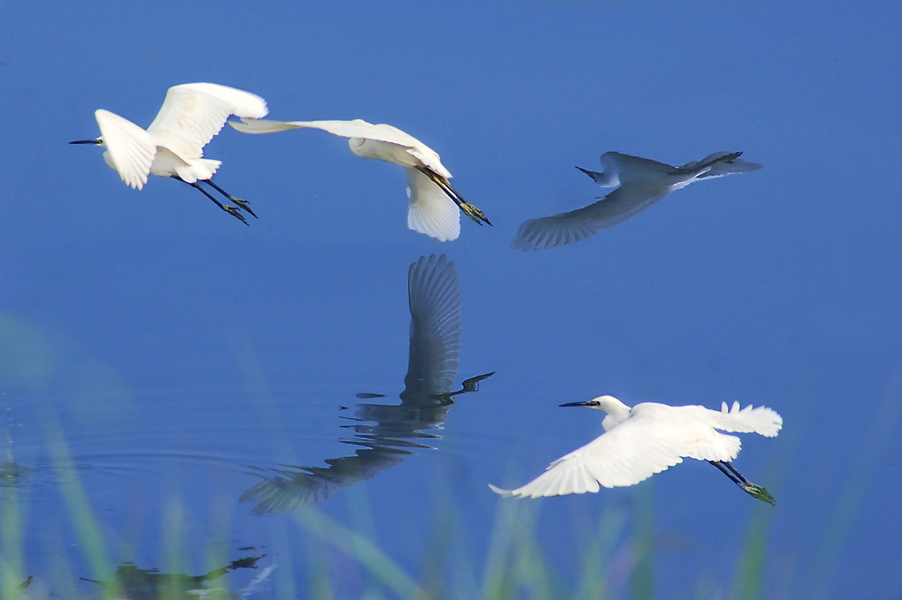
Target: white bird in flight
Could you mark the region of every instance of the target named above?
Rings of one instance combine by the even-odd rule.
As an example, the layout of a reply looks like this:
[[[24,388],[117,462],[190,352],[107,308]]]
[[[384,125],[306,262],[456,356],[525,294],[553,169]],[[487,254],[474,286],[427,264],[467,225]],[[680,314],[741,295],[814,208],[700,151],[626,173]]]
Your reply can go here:
[[[647,159],[614,152],[607,152],[601,156],[602,173],[575,167],[588,175],[601,187],[619,187],[597,202],[583,208],[551,216],[529,220],[520,225],[511,246],[524,250],[540,250],[570,244],[592,236],[641,212],[672,192],[697,181],[761,169],[762,165],[741,160],[741,152],[718,152],[696,161],[677,167]]]
[[[729,409],[724,402],[720,411],[694,405],[677,407],[656,403],[641,403],[631,408],[613,396],[604,395],[588,401],[567,403],[560,406],[583,406],[606,412],[602,425],[605,433],[586,445],[552,462],[543,474],[520,488],[505,490],[489,485],[499,495],[532,498],[599,491],[601,485],[608,488],[634,485],[653,475],[679,463],[685,458],[708,461],[749,494],[763,501],[774,503],[773,498],[764,487],[751,483],[730,464],[740,451],[740,438],[720,432],[756,433],[768,437],[776,437],[782,426],[782,418],[774,410],[764,407],[740,409],[737,401]]]
[[[336,136],[348,138],[349,149],[357,156],[385,161],[404,167],[407,176],[408,212],[408,228],[443,241],[453,240],[459,237],[460,229],[458,208],[478,224],[491,223],[480,209],[466,201],[448,182],[452,175],[442,164],[438,153],[407,133],[388,124],[373,124],[359,119],[350,121],[336,120],[298,121],[287,122],[242,118],[242,122],[228,121],[234,128],[241,132],[257,134],[278,132],[299,128],[319,129]]]
[[[127,185],[141,190],[147,181],[148,174],[180,180],[199,190],[223,210],[247,224],[239,208],[256,217],[246,201],[232,196],[210,180],[221,164],[220,161],[203,158],[203,147],[219,132],[230,115],[259,118],[265,117],[268,111],[265,101],[261,97],[246,91],[211,83],[191,83],[170,87],[158,115],[146,130],[126,119],[101,108],[94,113],[102,136],[92,140],[78,140],[70,143],[102,145],[107,148],[103,155],[107,165],[116,171]],[[198,184],[203,181],[234,204],[224,204]]]

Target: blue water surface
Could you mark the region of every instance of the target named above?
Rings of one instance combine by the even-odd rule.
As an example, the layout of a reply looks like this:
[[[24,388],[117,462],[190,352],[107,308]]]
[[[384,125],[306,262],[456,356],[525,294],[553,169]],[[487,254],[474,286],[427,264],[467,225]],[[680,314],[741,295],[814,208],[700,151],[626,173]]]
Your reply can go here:
[[[119,574],[187,573],[193,587],[227,586],[238,597],[398,597],[422,591],[441,597],[580,597],[586,589],[616,597],[701,598],[887,598],[902,595],[898,558],[902,469],[893,449],[902,410],[902,215],[897,178],[902,153],[900,8],[888,1],[808,6],[777,3],[480,2],[248,6],[242,3],[6,4],[0,24],[0,102],[4,156],[0,165],[0,406],[3,410],[0,567],[5,589],[31,576],[24,597],[97,596]],[[406,229],[404,179],[401,168],[352,156],[345,141],[315,130],[245,137],[227,127],[205,150],[223,163],[214,180],[251,203],[259,217],[246,228],[184,185],[154,177],[141,192],[127,188],[93,148],[66,143],[99,135],[92,111],[103,107],[146,127],[172,84],[218,82],[261,94],[275,119],[362,119],[399,126],[439,151],[460,193],[487,213],[493,228],[462,220],[460,239],[444,244]],[[708,466],[691,460],[634,487],[535,501],[503,500],[486,485],[517,486],[539,474],[549,462],[601,434],[601,414],[557,406],[608,392],[631,404],[646,401],[719,407],[722,401],[770,406],[785,419],[779,438],[745,436],[736,467],[776,495],[774,507],[752,499]],[[521,252],[508,247],[523,220],[582,207],[604,192],[573,166],[597,169],[599,155],[609,149],[679,165],[718,151],[740,151],[764,170],[692,185],[594,238],[545,252]],[[459,356],[446,393],[483,374],[477,390],[450,397],[404,396],[411,343],[410,265],[444,254],[459,288]],[[297,498],[304,485],[361,467],[376,468],[314,500]],[[287,494],[272,506],[261,501],[261,481]],[[506,572],[518,582],[493,589]]]

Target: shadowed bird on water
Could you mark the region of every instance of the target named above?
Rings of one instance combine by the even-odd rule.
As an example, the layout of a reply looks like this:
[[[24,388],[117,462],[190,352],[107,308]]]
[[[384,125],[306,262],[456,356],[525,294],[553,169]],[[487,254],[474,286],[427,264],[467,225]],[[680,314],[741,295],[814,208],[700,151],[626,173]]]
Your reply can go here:
[[[581,406],[607,412],[602,422],[605,433],[586,445],[552,462],[543,474],[521,487],[506,491],[490,484],[491,489],[500,495],[532,498],[600,491],[600,487],[631,486],[688,458],[707,461],[716,467],[742,489],[757,499],[774,504],[773,496],[764,488],[747,480],[731,463],[740,452],[740,438],[720,432],[756,433],[768,437],[775,437],[782,427],[782,417],[767,407],[747,407],[741,410],[735,401],[730,409],[724,402],[720,411],[698,406],[672,406],[656,403],[641,403],[631,408],[613,396],[605,395],[587,401],[561,404],[565,407]]]
[[[643,211],[672,192],[695,182],[760,169],[762,165],[741,160],[741,152],[718,152],[696,161],[677,167],[647,159],[614,152],[607,152],[600,157],[603,171],[597,172],[575,167],[589,176],[601,187],[619,187],[594,204],[572,211],[526,221],[519,227],[511,246],[525,250],[539,250],[570,244],[592,236]]]
[[[174,86],[169,89],[160,111],[146,130],[126,119],[101,108],[94,113],[102,136],[92,140],[78,140],[69,143],[102,145],[107,148],[103,155],[107,165],[116,171],[127,185],[141,190],[147,181],[148,174],[176,179],[197,189],[223,210],[247,224],[241,210],[256,217],[247,201],[231,195],[210,179],[222,163],[217,160],[203,158],[203,148],[221,129],[230,115],[261,118],[268,113],[265,101],[255,94],[226,86],[209,83],[193,83]],[[202,181],[233,204],[224,204],[201,186]]]
[[[479,382],[494,374],[487,373],[465,379],[457,390],[452,386],[458,372],[462,333],[460,284],[454,263],[445,256],[431,255],[411,264],[408,273],[408,303],[410,314],[408,366],[399,404],[362,403],[355,406],[353,416],[345,417],[350,423],[341,427],[353,431],[353,436],[339,441],[357,447],[353,455],[325,459],[327,467],[283,466],[241,494],[240,502],[255,502],[254,513],[284,512],[300,506],[324,500],[349,487],[374,477],[383,471],[397,465],[419,449],[430,448],[428,440],[441,438],[434,430],[441,427],[457,396],[477,391]],[[380,398],[383,394],[361,393],[358,398]]]
[[[442,164],[438,153],[404,131],[387,124],[374,124],[361,120],[278,121],[243,118],[241,122],[229,121],[230,125],[241,132],[255,134],[272,133],[301,128],[319,129],[336,136],[348,138],[349,149],[357,156],[385,161],[404,167],[407,176],[408,212],[408,225],[410,229],[442,241],[450,241],[459,237],[460,229],[458,208],[479,225],[491,223],[481,210],[464,199],[450,184],[451,174]]]

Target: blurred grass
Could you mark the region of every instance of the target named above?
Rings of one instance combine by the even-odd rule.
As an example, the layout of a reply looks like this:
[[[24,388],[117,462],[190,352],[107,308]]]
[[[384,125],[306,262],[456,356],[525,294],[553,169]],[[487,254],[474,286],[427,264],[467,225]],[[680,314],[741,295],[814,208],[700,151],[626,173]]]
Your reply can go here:
[[[306,536],[305,557],[289,556],[271,557],[275,571],[262,570],[260,576],[271,577],[268,590],[256,597],[327,599],[341,594],[346,587],[342,565],[351,565],[366,575],[364,584],[366,598],[394,597],[427,600],[435,598],[504,599],[667,597],[667,590],[655,589],[656,549],[653,485],[635,488],[629,508],[599,499],[598,509],[576,526],[581,530],[574,547],[565,549],[576,565],[576,578],[559,572],[560,557],[543,548],[540,514],[547,502],[497,500],[485,551],[475,551],[465,538],[471,534],[467,501],[454,496],[452,483],[438,479],[432,492],[435,501],[416,574],[401,566],[387,544],[380,544],[364,485],[347,491],[351,526],[312,506],[268,520],[268,538],[276,548],[289,548],[291,537]],[[115,563],[140,555],[135,548],[114,547],[78,475],[66,438],[54,414],[45,415],[45,436],[74,538],[58,531],[43,531],[44,553],[52,567],[50,572],[35,572],[34,557],[26,553],[27,478],[22,478],[9,441],[0,476],[0,600],[84,596],[83,576],[102,584],[90,594],[110,598],[122,597]],[[902,411],[902,366],[898,364],[847,477],[839,490],[810,569],[790,574],[781,589],[804,586],[814,598],[828,597],[842,550],[849,537],[879,463],[872,458],[886,455]],[[0,370],[4,383],[36,392],[69,387],[58,368],[60,355],[73,356],[72,350],[61,352],[52,339],[38,329],[0,312]],[[732,582],[724,590],[715,582],[699,582],[699,597],[746,599],[777,596],[768,584],[768,549],[775,512],[771,507],[757,503],[747,526],[743,547],[735,562]],[[192,540],[186,539],[184,505],[175,500],[163,514],[163,565],[168,573],[183,571]],[[109,391],[127,397],[114,376],[99,367],[92,371],[102,393]],[[228,536],[235,506],[215,506],[217,526]],[[229,561],[224,546],[205,556],[208,573]],[[174,579],[146,598],[185,597]],[[771,465],[768,481],[786,476],[785,451],[781,462]],[[75,543],[89,573],[80,572],[67,548]],[[82,393],[95,387],[82,376],[73,384]],[[229,590],[225,580],[221,596],[241,597],[240,590]],[[137,544],[138,533],[118,536]]]

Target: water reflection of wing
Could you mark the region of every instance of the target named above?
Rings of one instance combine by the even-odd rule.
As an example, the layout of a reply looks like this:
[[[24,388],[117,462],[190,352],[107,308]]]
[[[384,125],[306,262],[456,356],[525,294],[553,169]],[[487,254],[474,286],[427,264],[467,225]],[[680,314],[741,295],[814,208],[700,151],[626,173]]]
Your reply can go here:
[[[424,257],[410,266],[408,277],[409,302],[411,317],[408,371],[405,377],[405,388],[400,397],[405,404],[435,404],[437,395],[448,393],[457,373],[461,342],[461,297],[458,277],[453,263],[447,261],[445,255],[438,257],[433,255],[428,258]]]
[[[540,250],[570,244],[595,235],[601,231],[624,221],[646,209],[669,193],[669,188],[658,185],[634,185],[625,183],[602,199],[588,206],[568,212],[529,220],[521,224],[511,246],[525,250]]]
[[[429,431],[441,426],[456,394],[475,391],[477,382],[491,374],[467,379],[460,391],[452,391],[451,386],[457,373],[461,345],[460,290],[456,269],[444,256],[433,255],[410,265],[408,277],[408,289],[411,320],[408,370],[400,405],[358,403],[350,423],[342,427],[353,430],[353,437],[340,441],[359,447],[353,456],[327,459],[328,467],[288,467],[278,470],[276,477],[267,477],[243,493],[240,500],[258,502],[253,513],[282,512],[329,498],[340,490],[373,477],[382,471],[398,464],[418,449],[430,448],[427,441],[441,436]]]
[[[383,470],[399,464],[408,452],[382,445],[371,445],[357,450],[354,456],[326,459],[327,467],[302,467],[288,466],[275,470],[276,475],[266,477],[243,493],[239,498],[239,502],[257,502],[252,512],[259,515],[274,512],[287,512],[302,506],[322,501],[334,495],[340,490],[373,477]],[[361,443],[351,440],[341,440],[347,443]]]

